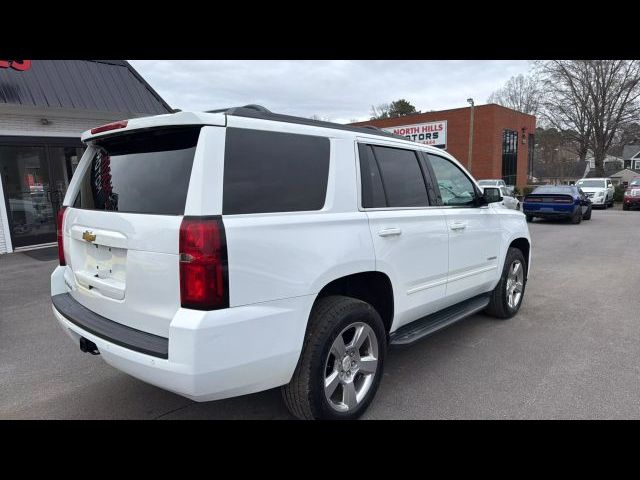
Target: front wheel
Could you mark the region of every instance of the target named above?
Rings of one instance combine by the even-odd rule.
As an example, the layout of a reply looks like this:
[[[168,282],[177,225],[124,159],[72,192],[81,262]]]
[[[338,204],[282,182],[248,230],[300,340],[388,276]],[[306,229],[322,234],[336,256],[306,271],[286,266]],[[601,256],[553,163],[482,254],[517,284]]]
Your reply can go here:
[[[354,419],[362,415],[375,396],[382,375],[387,345],[386,332],[380,315],[370,304],[353,298],[341,296],[328,296],[318,300],[311,313],[301,356],[290,383],[281,388],[285,403],[292,414],[301,419]]]
[[[500,280],[491,295],[490,302],[485,311],[488,314],[497,318],[506,319],[513,317],[518,311],[522,303],[524,295],[526,280],[526,260],[521,250],[512,247],[508,250]]]

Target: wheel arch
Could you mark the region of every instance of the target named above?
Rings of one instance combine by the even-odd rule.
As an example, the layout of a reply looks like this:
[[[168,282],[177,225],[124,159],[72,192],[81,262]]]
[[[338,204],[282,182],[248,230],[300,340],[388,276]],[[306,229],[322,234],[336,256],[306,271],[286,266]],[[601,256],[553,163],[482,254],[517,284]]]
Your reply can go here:
[[[394,299],[393,290],[390,278],[385,273],[378,271],[364,271],[343,276],[335,279],[326,284],[318,293],[312,307],[312,311],[318,300],[330,295],[342,295],[358,299],[366,302],[370,304],[374,307],[381,317],[388,335],[393,322],[394,312]]]
[[[526,262],[526,272],[528,277],[530,261],[530,257],[531,249],[530,240],[525,237],[520,237],[513,239],[510,243],[508,248],[515,248],[520,250],[525,258]]]

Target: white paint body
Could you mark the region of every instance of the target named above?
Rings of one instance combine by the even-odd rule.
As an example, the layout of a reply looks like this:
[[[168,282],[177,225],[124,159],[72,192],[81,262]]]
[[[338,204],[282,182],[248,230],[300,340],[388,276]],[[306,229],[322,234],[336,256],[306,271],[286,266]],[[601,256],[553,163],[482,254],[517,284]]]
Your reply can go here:
[[[590,199],[593,205],[602,206],[614,202],[615,188],[610,178],[588,178],[586,179],[582,179],[576,182],[576,186],[582,190]],[[583,186],[580,182],[590,182],[592,181],[597,181],[602,183],[602,187],[593,187]]]
[[[357,141],[430,152],[450,159],[465,171],[453,157],[439,149],[403,140],[329,128],[224,115],[187,112],[130,120],[126,130],[171,125],[203,125],[195,155],[184,215],[221,215],[224,170],[225,126],[323,136],[330,139],[330,166],[325,205],[321,210],[310,212],[223,215],[228,251],[230,308],[213,311],[197,311],[180,307],[178,245],[181,216],[147,215],[67,209],[63,230],[67,266],[56,268],[51,277],[52,294],[68,293],[83,306],[117,323],[167,338],[170,352],[166,360],[129,350],[90,334],[54,312],[61,326],[77,343],[81,335],[96,344],[106,362],[123,371],[152,384],[201,402],[259,391],[289,383],[299,358],[309,315],[318,292],[329,282],[354,273],[380,271],[390,278],[394,296],[392,332],[403,325],[478,294],[491,291],[498,282],[509,243],[518,238],[530,239],[524,214],[495,205],[469,208],[433,207],[401,209],[362,209]],[[115,259],[113,275],[104,280],[88,274],[101,262],[101,250],[82,240],[82,232],[89,227],[96,236],[95,244],[111,247]],[[93,152],[92,146],[85,153],[66,194],[64,205],[72,204]],[[84,141],[114,132],[92,135],[84,133]]]

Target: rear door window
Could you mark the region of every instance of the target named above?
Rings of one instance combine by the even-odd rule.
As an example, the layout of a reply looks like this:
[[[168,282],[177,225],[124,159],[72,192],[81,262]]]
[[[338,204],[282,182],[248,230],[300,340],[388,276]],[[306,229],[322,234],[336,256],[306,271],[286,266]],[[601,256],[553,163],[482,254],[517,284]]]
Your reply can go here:
[[[425,207],[429,205],[426,185],[416,152],[412,150],[372,145],[373,158],[378,168],[388,207],[396,208],[411,207]]]
[[[223,214],[240,214],[321,210],[324,206],[328,179],[330,148],[329,138],[316,136],[229,127],[226,132],[223,203]]]
[[[380,173],[377,165],[370,145],[358,144],[359,158],[360,163],[362,206],[364,208],[382,208],[387,207],[387,203]]]
[[[96,148],[89,168],[81,182],[79,193],[73,206],[82,209],[132,213],[175,215],[184,215],[185,206],[195,151],[201,127],[159,129],[136,133],[129,133],[97,140],[94,144]]]

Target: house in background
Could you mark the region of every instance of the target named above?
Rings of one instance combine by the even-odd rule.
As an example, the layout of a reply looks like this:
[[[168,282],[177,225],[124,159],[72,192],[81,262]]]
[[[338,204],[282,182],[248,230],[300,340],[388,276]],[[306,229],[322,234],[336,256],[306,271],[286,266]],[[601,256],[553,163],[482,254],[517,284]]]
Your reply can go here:
[[[632,170],[640,173],[640,144],[634,144],[630,145],[625,145],[623,149],[623,159],[624,165],[622,166],[626,169]]]
[[[604,172],[604,176],[608,177],[618,172],[624,168],[623,158],[618,157],[611,155],[607,155],[603,162]],[[585,160],[586,160],[588,166],[583,175],[584,178],[596,178],[600,176],[596,174],[595,166],[595,159],[592,151],[589,151]]]
[[[628,169],[624,169],[611,175],[609,175],[614,185],[624,185],[628,183],[635,178],[640,176],[640,172]]]

